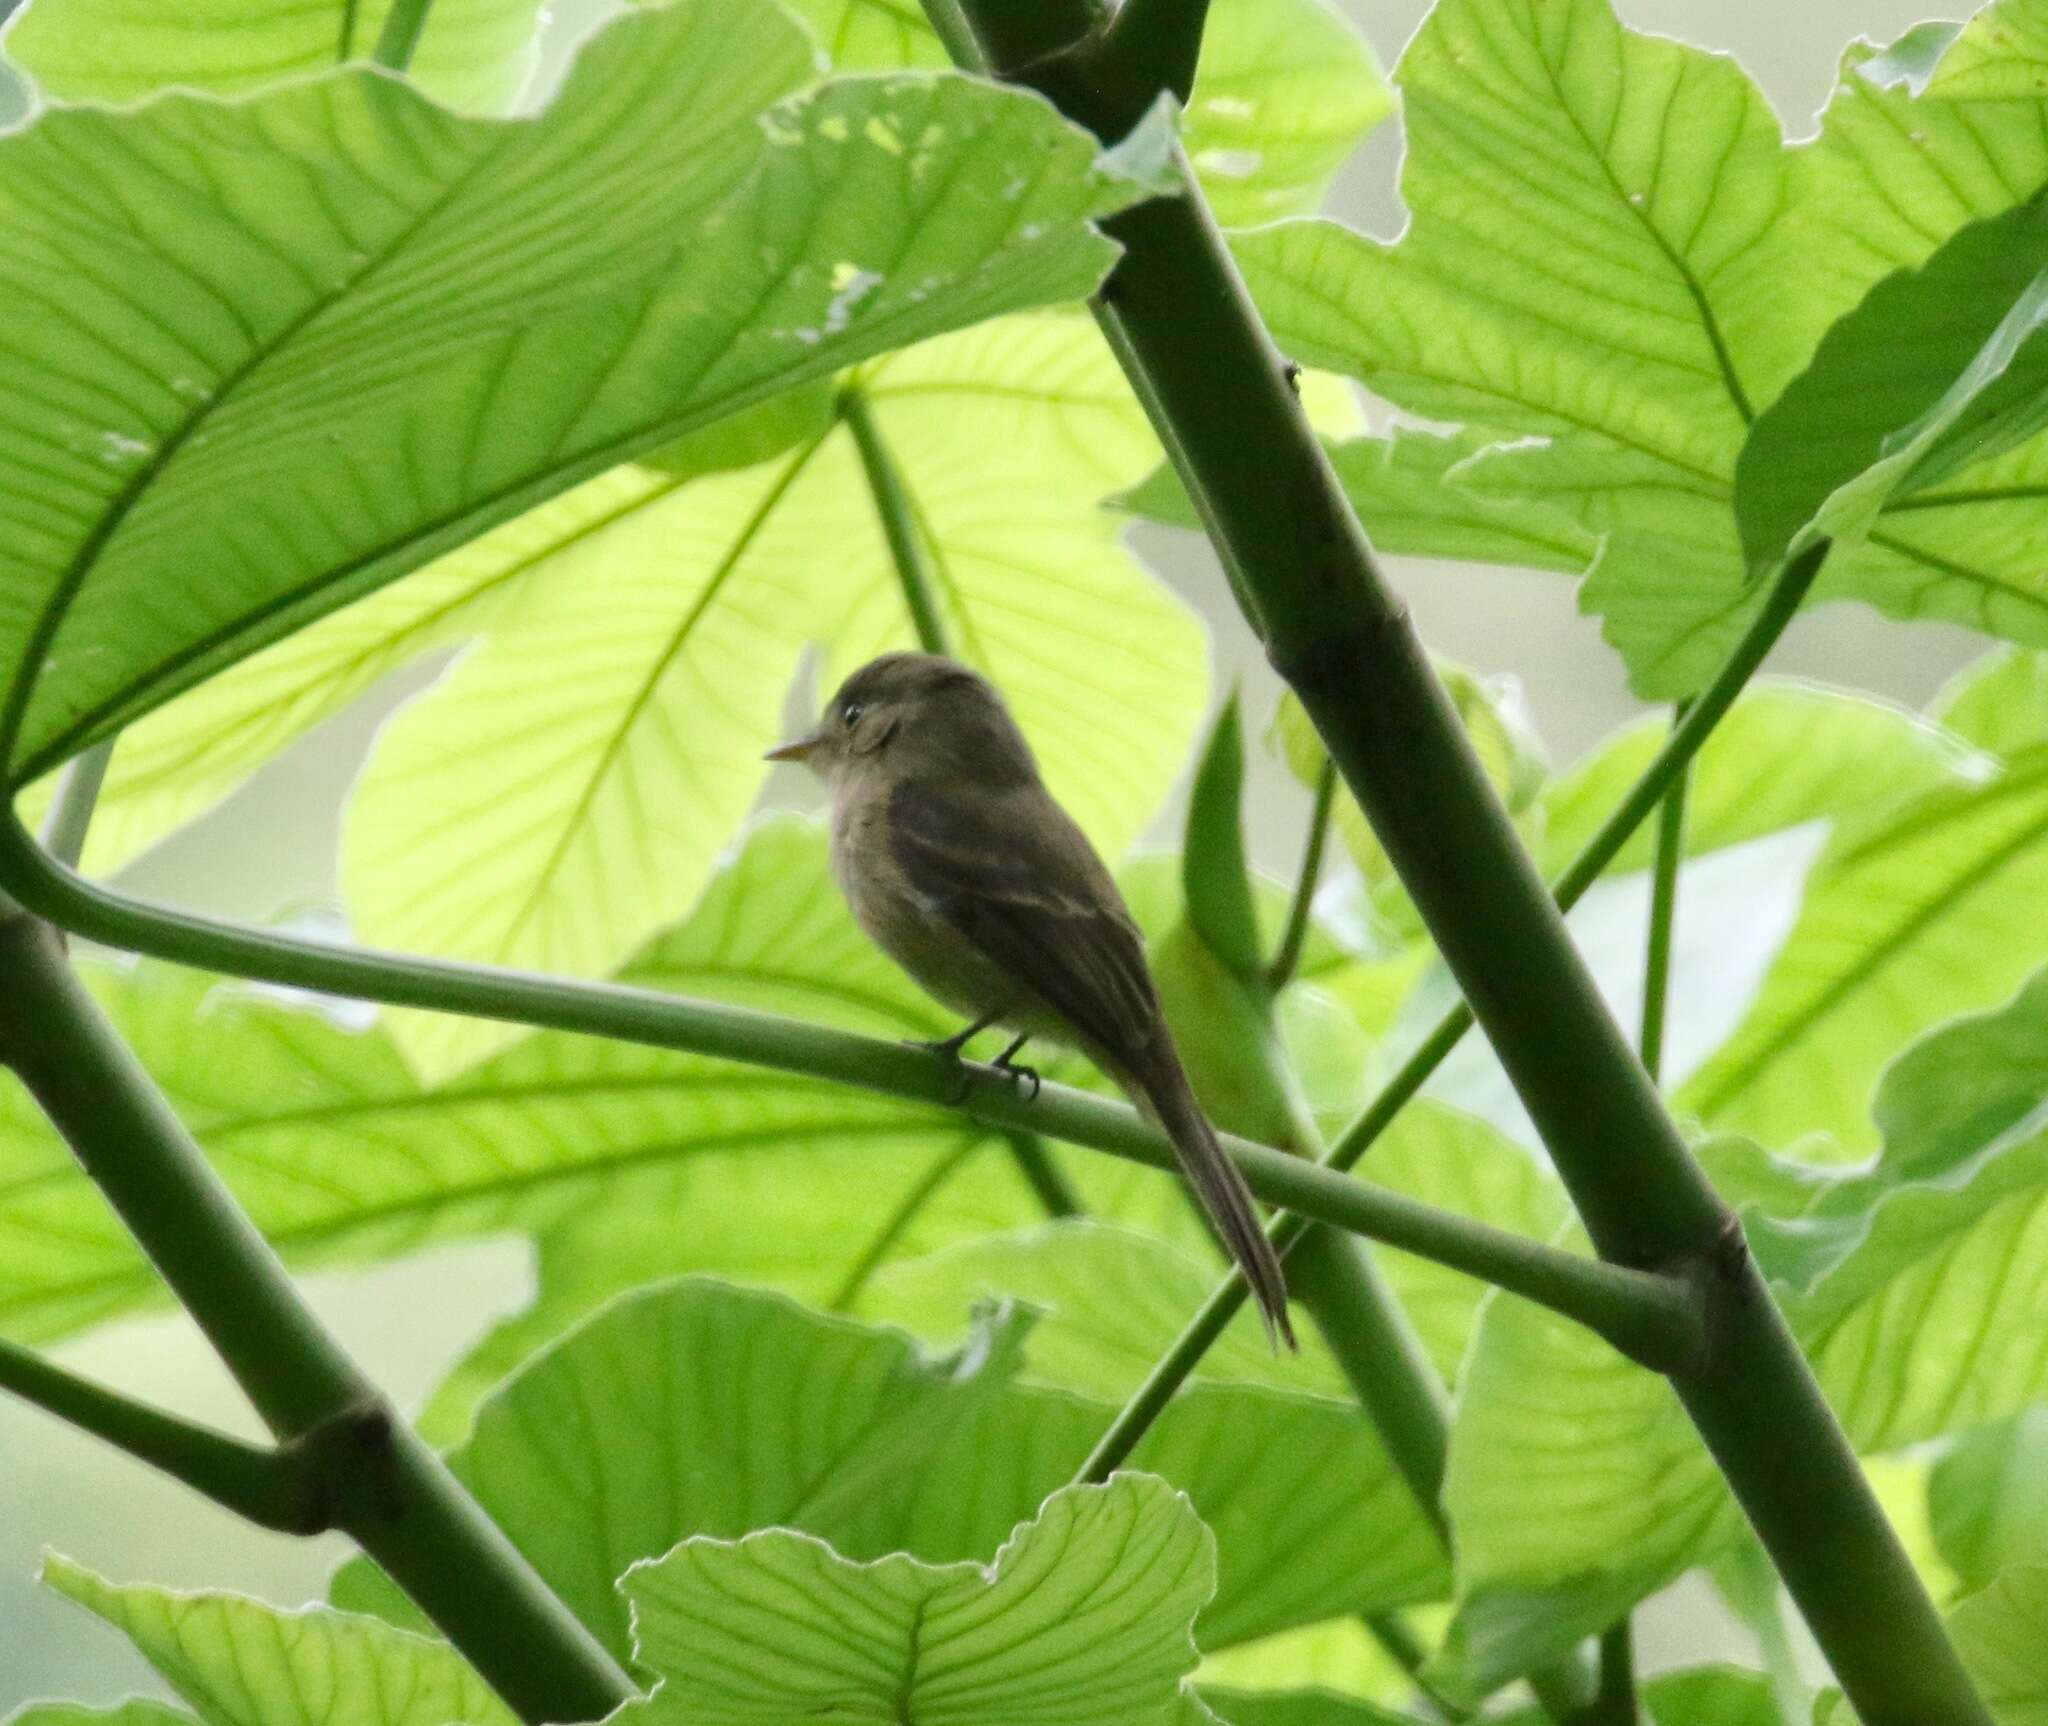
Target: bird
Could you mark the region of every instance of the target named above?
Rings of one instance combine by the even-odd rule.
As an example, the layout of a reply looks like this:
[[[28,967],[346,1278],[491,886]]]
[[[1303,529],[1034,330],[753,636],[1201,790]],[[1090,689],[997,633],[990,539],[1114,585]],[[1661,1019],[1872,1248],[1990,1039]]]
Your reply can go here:
[[[770,760],[804,762],[827,783],[831,870],[861,929],[932,997],[969,1021],[957,1035],[929,1046],[956,1059],[971,1037],[998,1024],[1015,1035],[994,1064],[1035,1084],[1036,1075],[1013,1059],[1029,1038],[1042,1037],[1078,1048],[1165,1130],[1183,1174],[1256,1298],[1274,1346],[1294,1347],[1284,1274],[1241,1174],[1224,1153],[1186,1075],[1146,961],[1143,938],[1106,865],[1045,785],[1028,743],[997,689],[975,670],[941,654],[893,651],[848,675],[811,732],[768,751]]]

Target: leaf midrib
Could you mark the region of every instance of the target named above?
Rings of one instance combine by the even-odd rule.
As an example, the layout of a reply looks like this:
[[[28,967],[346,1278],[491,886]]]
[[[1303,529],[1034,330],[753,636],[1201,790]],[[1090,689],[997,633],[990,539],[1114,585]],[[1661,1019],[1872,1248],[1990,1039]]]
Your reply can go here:
[[[151,452],[97,520],[51,590],[24,645],[18,674],[0,711],[0,767],[11,760],[52,645],[70,609],[116,534],[178,455],[230,400],[313,324],[383,268],[464,191],[483,168],[495,162],[507,146],[523,136],[516,129],[486,133],[475,156],[444,187],[326,293],[312,296],[305,307],[264,341],[252,343],[251,349]],[[408,90],[376,74],[357,73],[376,101],[419,101]]]

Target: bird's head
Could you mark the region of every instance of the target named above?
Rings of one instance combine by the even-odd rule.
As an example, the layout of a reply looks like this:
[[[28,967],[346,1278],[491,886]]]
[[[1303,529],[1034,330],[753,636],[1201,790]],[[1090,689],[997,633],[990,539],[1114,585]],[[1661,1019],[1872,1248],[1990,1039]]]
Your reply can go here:
[[[878,657],[850,675],[827,705],[819,724],[809,733],[768,752],[768,760],[802,760],[835,788],[859,778],[936,779],[964,776],[995,785],[1037,778],[1029,748],[994,687],[972,669],[940,655],[903,652]]]

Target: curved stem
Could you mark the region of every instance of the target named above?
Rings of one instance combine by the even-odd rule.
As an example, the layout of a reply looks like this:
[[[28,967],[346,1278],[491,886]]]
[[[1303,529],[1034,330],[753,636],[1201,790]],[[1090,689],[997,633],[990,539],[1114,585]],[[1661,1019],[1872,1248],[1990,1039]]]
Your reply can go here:
[[[1653,863],[1639,1050],[1645,1069],[1653,1080],[1661,1078],[1667,1018],[1668,994],[1679,874],[1684,854],[1687,776],[1683,771],[1672,782],[1662,802]],[[1683,723],[1684,711],[1682,704],[1675,716],[1675,723]]]
[[[818,1078],[959,1111],[992,1127],[1038,1133],[1161,1168],[1176,1167],[1168,1140],[1126,1104],[1048,1083],[1028,1098],[999,1069],[966,1062],[971,1085],[964,1101],[958,1095],[962,1064],[930,1050],[760,1012],[639,989],[331,946],[131,902],[55,866],[13,818],[0,822],[0,883],[40,917],[106,945],[149,952],[190,965],[328,993],[604,1036]],[[1274,1204],[1498,1282],[1588,1325],[1631,1357],[1674,1370],[1698,1356],[1700,1319],[1684,1281],[1580,1258],[1365,1185],[1280,1151],[1231,1138],[1223,1142],[1256,1194]]]
[[[282,1266],[72,970],[56,929],[27,915],[0,915],[0,1051],[203,1332],[281,1443],[319,1470],[325,1518],[369,1551],[529,1726],[596,1719],[637,1694],[630,1680],[426,1446],[390,1412],[371,1384],[305,1305]]]
[[[1311,817],[1298,878],[1281,940],[1268,970],[1267,985],[1276,994],[1290,982],[1297,971],[1309,928],[1335,801],[1337,774],[1335,763],[1326,757],[1317,783]]]
[[[82,856],[89,826],[118,739],[108,738],[85,749],[66,766],[45,819],[42,842],[46,850],[66,866],[76,868]]]
[[[244,1520],[281,1533],[312,1534],[326,1526],[313,1482],[298,1456],[277,1447],[253,1444],[154,1408],[82,1378],[19,1346],[0,1340],[0,1387],[181,1483]]]

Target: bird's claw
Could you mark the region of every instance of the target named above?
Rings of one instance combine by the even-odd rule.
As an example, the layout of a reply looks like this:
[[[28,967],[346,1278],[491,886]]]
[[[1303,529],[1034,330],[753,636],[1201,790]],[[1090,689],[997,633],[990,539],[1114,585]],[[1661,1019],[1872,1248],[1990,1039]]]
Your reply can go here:
[[[1022,1091],[1028,1086],[1027,1101],[1036,1102],[1041,1088],[1041,1075],[1035,1067],[999,1057],[992,1065],[996,1071],[1003,1073]]]

